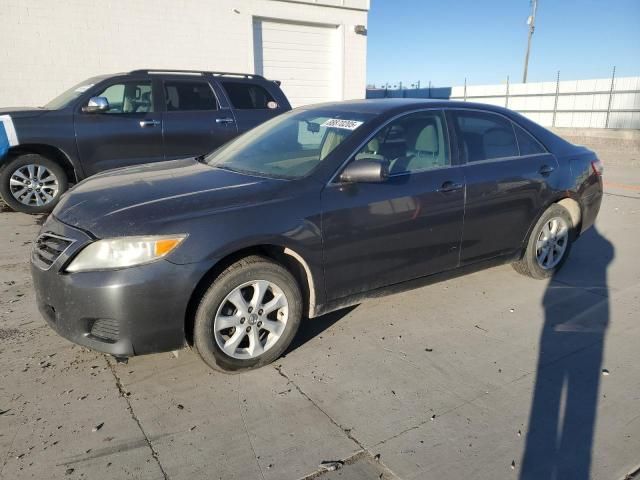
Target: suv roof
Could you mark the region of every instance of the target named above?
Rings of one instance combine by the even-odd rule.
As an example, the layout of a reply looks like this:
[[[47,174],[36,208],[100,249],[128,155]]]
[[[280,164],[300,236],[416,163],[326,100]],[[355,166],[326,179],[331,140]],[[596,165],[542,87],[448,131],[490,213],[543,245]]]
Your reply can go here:
[[[162,69],[138,69],[128,72],[131,74],[194,74],[203,75],[224,76],[237,77],[251,79],[267,80],[262,76],[257,74],[253,74],[229,72],[210,71],[198,70]]]

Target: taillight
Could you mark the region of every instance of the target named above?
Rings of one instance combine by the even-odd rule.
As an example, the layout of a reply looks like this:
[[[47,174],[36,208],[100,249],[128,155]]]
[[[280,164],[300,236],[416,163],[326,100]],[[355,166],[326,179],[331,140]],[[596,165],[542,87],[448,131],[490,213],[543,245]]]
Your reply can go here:
[[[598,176],[601,176],[603,172],[603,166],[602,162],[598,159],[595,159],[597,160],[591,162],[591,166],[594,174]]]

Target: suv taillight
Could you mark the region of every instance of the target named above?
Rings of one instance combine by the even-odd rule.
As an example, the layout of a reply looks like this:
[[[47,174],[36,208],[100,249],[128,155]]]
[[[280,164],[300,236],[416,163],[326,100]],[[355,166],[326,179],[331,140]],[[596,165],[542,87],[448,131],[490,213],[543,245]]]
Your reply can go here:
[[[598,159],[595,160],[590,163],[594,174],[598,176],[602,176],[603,170],[603,166],[602,162]]]

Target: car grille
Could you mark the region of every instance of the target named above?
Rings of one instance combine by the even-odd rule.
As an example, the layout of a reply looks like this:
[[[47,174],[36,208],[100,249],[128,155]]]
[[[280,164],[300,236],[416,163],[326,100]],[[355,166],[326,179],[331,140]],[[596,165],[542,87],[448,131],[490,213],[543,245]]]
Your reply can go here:
[[[59,258],[66,249],[74,243],[74,240],[50,233],[44,233],[36,239],[32,255],[32,258],[35,264],[39,267],[46,270]]]
[[[90,334],[91,336],[96,337],[101,340],[107,341],[109,343],[115,343],[119,338],[119,328],[118,321],[114,319],[96,319],[91,327]]]

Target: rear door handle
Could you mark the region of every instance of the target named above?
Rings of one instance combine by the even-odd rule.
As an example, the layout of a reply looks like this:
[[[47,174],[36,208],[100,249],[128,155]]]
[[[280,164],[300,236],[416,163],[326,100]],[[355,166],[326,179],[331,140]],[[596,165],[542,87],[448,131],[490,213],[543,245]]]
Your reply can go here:
[[[234,123],[234,119],[232,118],[227,117],[223,118],[216,118],[216,123],[221,124],[225,124]]]
[[[140,127],[149,127],[161,125],[159,124],[162,123],[158,120],[141,120],[139,123]]]
[[[548,175],[554,171],[554,167],[547,165],[542,165],[544,166],[540,167],[539,172],[541,175]]]
[[[447,181],[442,184],[442,185],[438,190],[438,192],[445,193],[461,190],[463,188],[463,184],[459,183],[455,183],[451,181]]]

